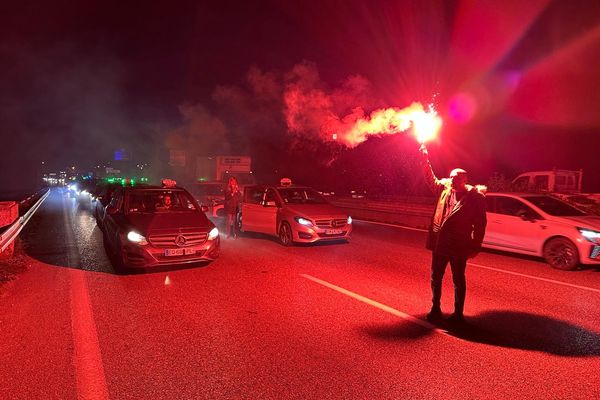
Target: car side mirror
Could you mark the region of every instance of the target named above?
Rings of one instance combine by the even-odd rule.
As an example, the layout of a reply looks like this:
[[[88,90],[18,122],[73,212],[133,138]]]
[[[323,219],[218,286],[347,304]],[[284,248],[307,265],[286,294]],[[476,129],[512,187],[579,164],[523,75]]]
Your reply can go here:
[[[209,207],[205,205],[203,205],[200,207],[202,212],[206,212],[205,213],[209,211]]]
[[[276,202],[274,201],[265,201],[263,204],[264,207],[276,207]]]

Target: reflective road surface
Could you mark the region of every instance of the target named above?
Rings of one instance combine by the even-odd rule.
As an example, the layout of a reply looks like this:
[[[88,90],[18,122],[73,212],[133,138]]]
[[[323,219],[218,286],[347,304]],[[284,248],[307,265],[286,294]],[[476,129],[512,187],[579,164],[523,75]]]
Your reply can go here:
[[[282,247],[273,239],[259,235],[243,236],[236,240],[222,238],[222,256],[213,264],[128,275],[116,274],[103,250],[102,236],[85,202],[78,202],[55,189],[16,241],[16,258],[0,262],[0,399],[381,399],[600,398],[600,272],[594,268],[571,272],[554,271],[540,260],[484,251],[467,269],[466,327],[431,326],[423,319],[430,305],[429,272],[430,253],[423,248],[425,234],[421,231],[356,221],[351,244]],[[449,270],[445,278],[443,308],[446,313],[452,312],[452,287]]]

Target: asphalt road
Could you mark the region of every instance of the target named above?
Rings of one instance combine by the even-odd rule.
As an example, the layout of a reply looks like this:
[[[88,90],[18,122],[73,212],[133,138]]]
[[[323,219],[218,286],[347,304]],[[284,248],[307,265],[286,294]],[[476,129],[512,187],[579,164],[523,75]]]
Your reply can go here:
[[[222,257],[208,266],[131,275],[116,275],[103,250],[102,237],[87,206],[54,191],[20,235],[17,258],[0,266],[13,271],[16,278],[0,287],[0,399],[378,399],[600,398],[600,271],[593,269],[570,272],[552,270],[540,260],[483,252],[467,267],[467,327],[447,331],[444,326],[433,327],[423,320],[430,305],[429,272],[430,253],[423,248],[424,232],[356,221],[352,243],[284,248],[273,239],[256,235],[222,241]],[[444,285],[443,310],[452,312],[452,287],[449,270]]]

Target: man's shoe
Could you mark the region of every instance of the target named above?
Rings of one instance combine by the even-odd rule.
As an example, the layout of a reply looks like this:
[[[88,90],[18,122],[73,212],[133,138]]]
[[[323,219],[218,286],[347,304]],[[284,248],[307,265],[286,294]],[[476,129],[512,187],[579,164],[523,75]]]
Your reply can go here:
[[[448,319],[447,321],[449,324],[456,325],[464,324],[465,323],[465,319],[463,314],[461,313],[453,313]]]
[[[427,315],[426,317],[427,321],[433,322],[440,321],[442,318],[442,312],[440,308],[435,308],[435,307],[431,309],[431,310]]]

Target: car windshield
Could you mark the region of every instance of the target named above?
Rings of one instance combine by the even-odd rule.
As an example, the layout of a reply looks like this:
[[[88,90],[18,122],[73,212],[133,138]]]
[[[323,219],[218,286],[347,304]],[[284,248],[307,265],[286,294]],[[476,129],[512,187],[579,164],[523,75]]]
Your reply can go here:
[[[282,198],[285,204],[323,204],[327,203],[324,197],[315,190],[311,188],[279,188],[278,191]]]
[[[182,212],[193,211],[197,209],[189,195],[185,191],[162,190],[146,190],[142,191],[135,191],[129,195],[128,213],[157,213]]]
[[[583,216],[587,214],[574,207],[569,204],[557,199],[551,197],[545,196],[524,196],[524,198],[535,205],[548,214],[554,216]]]

